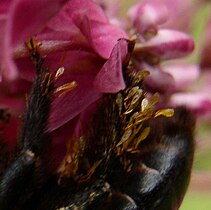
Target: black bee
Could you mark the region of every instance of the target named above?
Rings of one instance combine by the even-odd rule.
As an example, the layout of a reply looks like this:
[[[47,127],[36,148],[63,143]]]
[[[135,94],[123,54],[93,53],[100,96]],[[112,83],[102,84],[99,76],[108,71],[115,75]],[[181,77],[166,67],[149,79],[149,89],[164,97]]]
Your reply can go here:
[[[45,132],[55,90],[55,84],[56,76],[43,66],[44,59],[39,55],[38,48],[32,39],[27,45],[37,72],[37,76],[33,84],[31,92],[28,98],[18,147],[15,154],[10,154],[5,145],[1,143],[0,174],[0,210],[47,210],[87,210],[91,209],[108,210],[133,210],[137,209],[144,210],[169,210],[178,209],[186,192],[190,177],[194,151],[194,131],[195,121],[193,115],[184,107],[173,109],[155,110],[155,105],[158,101],[158,94],[149,97],[144,88],[143,82],[148,73],[143,71],[135,72],[128,59],[123,65],[123,72],[126,85],[125,89],[115,94],[106,94],[99,103],[90,128],[86,130],[81,138],[68,145],[67,154],[58,171],[53,170],[49,150],[51,143],[50,135]],[[0,111],[0,120],[5,120],[4,111]]]

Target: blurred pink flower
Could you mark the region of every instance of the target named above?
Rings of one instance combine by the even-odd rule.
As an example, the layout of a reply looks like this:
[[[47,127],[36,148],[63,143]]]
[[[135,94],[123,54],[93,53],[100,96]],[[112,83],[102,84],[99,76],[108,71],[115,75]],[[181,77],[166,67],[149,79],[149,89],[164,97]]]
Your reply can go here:
[[[194,42],[192,38],[185,33],[177,30],[188,31],[192,23],[191,21],[196,13],[201,9],[205,2],[196,1],[194,2],[189,0],[187,1],[178,0],[174,1],[168,0],[146,0],[138,3],[131,8],[128,13],[128,17],[132,25],[131,31],[136,33],[137,38],[137,42],[133,56],[134,63],[136,64],[137,70],[144,69],[150,71],[150,76],[146,79],[145,84],[149,91],[156,92],[160,92],[163,96],[164,101],[160,104],[168,104],[172,106],[185,105],[197,112],[199,116],[209,113],[211,113],[211,100],[208,86],[208,82],[204,82],[202,87],[193,84],[200,78],[201,74],[199,66],[185,64],[185,61],[179,62],[178,58],[183,58],[194,50]],[[209,20],[206,31],[201,60],[201,67],[206,68],[211,68],[210,61],[211,48],[210,44],[211,26]],[[165,61],[177,59],[176,62],[172,61],[169,63]]]
[[[168,20],[160,27],[165,28],[170,28],[178,30],[187,31],[190,29],[192,22],[193,19],[197,12],[201,6],[202,5],[202,1],[188,0],[182,1],[184,0],[154,0],[158,3],[163,4],[166,6],[168,13]]]
[[[142,34],[142,33],[150,31],[153,32],[153,30],[156,34],[158,25],[159,25],[167,21],[168,17],[168,13],[167,8],[164,4],[154,1],[144,1],[132,6],[128,12],[128,16],[133,25],[136,29],[138,33]]]
[[[172,60],[180,58],[183,58],[188,55],[193,51],[194,47],[194,42],[192,38],[187,34],[183,32],[171,29],[165,29],[161,27],[164,24],[171,18],[171,13],[169,13],[169,4],[165,1],[150,1],[144,1],[132,6],[128,13],[128,17],[132,25],[132,30],[136,35],[137,41],[133,55],[133,60],[136,66],[137,70],[142,69],[150,71],[150,76],[146,79],[145,83],[149,90],[155,92],[159,92],[163,94],[168,94],[175,92],[182,84],[175,75],[183,73],[191,72],[186,70],[183,65],[179,64],[169,65],[162,66],[164,61]],[[197,72],[194,77],[189,77],[189,84],[195,80],[198,75]],[[172,68],[172,71],[165,71],[166,67],[168,69]],[[198,68],[194,67],[194,71],[198,72]],[[177,4],[182,3],[176,0]],[[191,66],[189,69],[193,69]],[[181,86],[180,89],[184,89]]]
[[[139,55],[143,57],[155,57],[159,59],[159,61],[173,59],[183,57],[190,54],[193,51],[194,47],[194,43],[192,39],[186,34],[178,31],[166,29],[160,29],[155,36],[145,41],[139,42],[141,43],[137,43],[135,50],[135,55]]]
[[[127,53],[127,39],[136,36],[136,43],[132,59],[136,70],[148,70],[151,74],[145,82],[149,91],[170,95],[183,90],[187,84],[191,84],[198,76],[198,69],[181,65],[163,65],[164,61],[182,58],[190,54],[194,48],[194,40],[184,32],[162,27],[172,15],[166,2],[157,1],[144,1],[133,6],[128,13],[127,21],[123,20],[117,16],[118,7],[113,7],[114,1],[93,0],[61,0],[57,1],[41,0],[34,2],[23,0],[12,0],[1,4],[0,9],[0,24],[2,31],[0,38],[0,46],[2,50],[0,57],[0,68],[1,88],[0,95],[1,99],[0,106],[13,109],[16,116],[22,112],[25,99],[25,94],[28,90],[34,77],[34,68],[29,58],[28,52],[24,43],[33,36],[41,42],[40,53],[46,55],[45,64],[54,73],[61,65],[65,70],[64,75],[58,79],[56,86],[59,86],[67,82],[76,81],[78,86],[70,92],[55,98],[49,120],[48,131],[52,134],[54,148],[64,154],[66,147],[66,143],[78,128],[79,123],[86,121],[86,117],[94,103],[105,93],[115,93],[125,87],[122,71],[122,62]],[[180,76],[184,71],[188,76],[194,71],[194,76],[184,78]],[[11,106],[15,101],[17,105]]]
[[[185,105],[191,108],[195,113],[195,114],[201,118],[208,117],[210,118],[211,110],[211,96],[210,92],[211,86],[211,75],[210,71],[209,71],[202,73],[200,80],[201,80],[199,84],[195,85],[190,88],[185,92],[179,92],[172,95],[170,103],[171,103],[175,106],[181,105]]]
[[[193,83],[195,80],[196,82],[199,77],[200,71],[198,66],[194,65],[186,64],[173,64],[171,65],[163,66],[162,70],[165,72],[170,74],[173,78],[175,82],[174,90],[178,92],[178,91],[182,91],[185,90],[190,87]]]

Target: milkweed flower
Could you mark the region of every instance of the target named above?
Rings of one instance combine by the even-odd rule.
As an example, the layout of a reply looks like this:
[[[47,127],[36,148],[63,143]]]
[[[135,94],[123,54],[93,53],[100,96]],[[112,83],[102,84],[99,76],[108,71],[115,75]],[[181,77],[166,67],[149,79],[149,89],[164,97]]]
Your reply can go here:
[[[26,0],[15,0],[1,4],[0,22],[2,31],[0,39],[0,44],[2,51],[0,59],[1,93],[1,107],[11,108],[16,116],[22,113],[25,100],[25,94],[29,88],[34,77],[34,68],[29,58],[29,54],[25,46],[26,42],[30,37],[34,37],[41,42],[40,53],[46,55],[45,64],[53,73],[62,66],[65,70],[64,75],[58,79],[57,86],[72,81],[76,81],[78,87],[70,92],[55,98],[49,120],[48,131],[52,133],[56,150],[65,150],[65,143],[78,127],[78,123],[85,119],[85,115],[89,112],[93,103],[100,99],[103,93],[115,93],[125,88],[122,72],[122,63],[128,52],[127,40],[136,38],[136,44],[131,59],[137,71],[146,70],[150,72],[150,76],[146,80],[146,86],[150,92],[159,92],[164,95],[170,95],[186,85],[185,77],[177,77],[175,73],[167,69],[178,69],[179,74],[185,73],[189,84],[198,77],[198,69],[191,66],[185,67],[181,65],[175,66],[163,65],[164,61],[182,58],[190,54],[194,48],[193,39],[185,33],[172,29],[161,27],[172,14],[168,14],[168,7],[158,1],[143,1],[131,7],[128,12],[127,17],[124,21],[116,15],[119,7],[113,8],[112,1],[72,0],[64,0],[56,1],[42,0],[30,2]],[[195,76],[188,77],[193,71]],[[13,104],[17,102],[17,109]]]
[[[177,1],[172,1],[159,0],[155,1],[144,1],[134,6],[129,10],[128,15],[133,27],[132,29],[138,34],[138,42],[135,48],[133,60],[134,59],[138,68],[150,70],[150,75],[145,82],[150,91],[163,93],[163,105],[167,103],[173,106],[186,105],[197,113],[198,116],[202,116],[208,113],[210,113],[211,101],[210,95],[207,90],[209,89],[209,74],[203,75],[201,66],[205,69],[209,62],[209,40],[210,28],[208,22],[205,34],[205,38],[203,46],[201,62],[200,66],[192,64],[185,63],[185,60],[179,62],[178,58],[183,58],[191,53],[194,47],[193,40],[185,33],[177,30],[183,30],[187,32],[191,25],[191,18],[204,6],[204,2],[197,2],[189,1],[183,2],[179,0]],[[201,78],[203,78],[203,85],[197,85],[197,81]],[[179,18],[184,14],[185,18]],[[176,62],[173,61],[177,58]]]
[[[169,18],[170,20],[174,14],[178,16],[176,8],[180,8],[182,3],[179,1],[172,3],[176,5],[174,13],[169,5],[169,1],[143,1],[133,6],[128,12],[128,16],[131,26],[130,32],[137,35],[137,43],[134,50],[133,59],[137,69],[146,69],[150,72],[150,76],[146,79],[145,83],[149,91],[155,92],[159,92],[163,95],[165,99],[171,97],[175,92],[182,91],[199,78],[199,70],[198,66],[186,64],[179,61],[179,58],[184,58],[192,52],[194,48],[194,41],[187,33],[176,30],[176,26],[170,24]],[[187,9],[187,4],[183,7]],[[175,63],[171,62],[177,59]],[[168,26],[172,28],[165,28]]]
[[[106,74],[107,81],[110,73],[105,73],[100,73],[100,69],[109,69],[106,63],[112,53],[116,58],[121,59],[126,51],[126,45],[122,41],[118,42],[118,39],[127,37],[124,31],[110,24],[100,7],[91,1],[70,1],[64,6],[65,1],[61,1],[61,4],[58,3],[52,4],[52,15],[50,9],[47,14],[45,4],[49,3],[41,1],[33,5],[27,1],[13,1],[8,7],[8,11],[5,15],[5,36],[2,37],[3,55],[1,62],[1,74],[7,79],[11,79],[32,81],[34,73],[28,57],[24,44],[28,37],[36,36],[42,43],[41,52],[50,55],[46,63],[54,71],[60,67],[61,60],[68,78],[66,80],[76,80],[79,85],[77,89],[78,94],[74,92],[74,95],[78,95],[78,103],[84,103],[89,98],[88,103],[92,103],[101,93],[93,87],[98,85],[101,90],[103,89],[102,84],[97,81],[93,82],[98,72],[102,75]],[[106,87],[107,91],[115,92],[124,87],[123,79],[116,71],[116,75],[120,78],[110,78],[111,82]],[[28,15],[32,16],[29,23],[15,18],[24,12],[26,6],[28,11],[23,18],[29,20]],[[120,71],[120,63],[115,63],[115,66],[112,66],[112,74],[115,70]],[[80,96],[80,92],[82,93],[85,87],[88,98]],[[74,109],[81,109],[77,106],[70,111],[71,114]],[[35,16],[38,12],[40,17]],[[72,115],[77,115],[80,111]],[[17,24],[15,21],[21,21]],[[25,27],[22,30],[21,26]],[[60,101],[63,100],[61,96]],[[40,8],[44,10],[42,12]],[[64,109],[68,109],[69,106]],[[90,94],[88,93],[90,89]]]

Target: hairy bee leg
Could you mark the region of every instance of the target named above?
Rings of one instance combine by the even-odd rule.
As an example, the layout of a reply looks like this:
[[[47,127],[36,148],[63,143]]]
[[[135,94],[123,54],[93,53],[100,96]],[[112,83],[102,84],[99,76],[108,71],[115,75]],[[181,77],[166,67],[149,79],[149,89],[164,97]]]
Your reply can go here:
[[[1,153],[0,158],[0,178],[1,176],[7,167],[9,163],[11,158],[11,154],[9,150],[7,145],[3,142],[2,143],[2,139],[0,139],[0,155]]]
[[[23,124],[20,142],[21,146],[24,151],[29,150],[39,155],[44,152],[43,150],[44,146],[42,145],[46,143],[45,137],[46,139],[46,133],[45,135],[46,127],[49,115],[53,92],[54,88],[52,75],[44,68],[38,75],[33,85],[32,90],[29,97],[25,112],[24,120],[24,124]]]
[[[102,203],[96,210],[106,210],[110,209],[121,210],[138,210],[138,207],[135,202],[132,198],[126,195],[119,192],[113,192],[111,196]]]
[[[12,154],[11,150],[5,140],[3,136],[4,130],[7,125],[7,124],[10,120],[10,115],[7,109],[1,108],[0,109],[0,177],[5,170],[10,162],[12,157],[11,152]]]
[[[44,134],[46,127],[51,104],[52,96],[54,88],[54,80],[52,76],[48,70],[38,65],[40,69],[36,71],[38,74],[33,84],[31,92],[29,96],[23,123],[22,134],[20,141],[20,148],[21,152],[17,156],[17,158],[6,171],[1,178],[0,185],[0,209],[4,210],[15,209],[16,205],[16,202],[20,201],[24,196],[28,188],[33,185],[33,174],[36,180],[36,175],[35,175],[37,168],[41,168],[42,162],[42,155],[45,155],[44,144],[46,144],[45,134]]]
[[[15,209],[15,205],[17,201],[24,193],[26,189],[25,190],[25,185],[30,182],[31,179],[35,168],[35,162],[34,158],[27,155],[21,155],[7,170],[1,178],[0,187],[0,209],[3,210]]]
[[[185,193],[186,192],[190,177],[194,151],[194,140],[193,136],[194,126],[194,120],[191,114],[184,108],[175,109],[175,116],[172,118],[165,118],[153,122],[155,128],[152,131],[152,135],[148,138],[154,138],[154,141],[145,141],[140,149],[141,152],[140,161],[136,168],[131,171],[127,176],[125,181],[119,186],[120,190],[133,198],[138,205],[140,209],[155,210],[171,210],[179,208]],[[159,130],[159,125],[164,130],[162,131]]]
[[[93,183],[92,183],[85,185],[79,189],[73,189],[76,187],[70,183],[66,182],[63,184],[58,185],[50,190],[43,197],[41,201],[40,200],[38,206],[35,210],[47,210],[45,209],[52,210],[73,210],[77,209],[84,210],[88,210],[97,209],[98,204],[107,199],[111,193],[110,185],[106,182],[102,180],[97,180]]]

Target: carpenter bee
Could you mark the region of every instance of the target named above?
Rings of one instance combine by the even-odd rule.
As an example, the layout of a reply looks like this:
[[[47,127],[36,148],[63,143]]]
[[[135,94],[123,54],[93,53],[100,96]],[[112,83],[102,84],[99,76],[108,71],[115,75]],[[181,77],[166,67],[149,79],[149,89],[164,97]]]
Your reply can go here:
[[[67,147],[67,153],[58,170],[54,171],[52,167],[49,152],[51,141],[50,135],[45,132],[55,91],[55,83],[57,76],[50,72],[43,64],[44,59],[39,52],[39,45],[32,39],[27,45],[32,60],[35,66],[37,75],[32,86],[31,92],[28,98],[24,116],[21,134],[15,154],[10,154],[5,145],[1,143],[0,174],[0,210],[47,210],[87,210],[91,209],[102,210],[133,210],[137,209],[144,210],[169,210],[178,209],[186,192],[190,177],[194,151],[194,127],[195,121],[191,112],[184,107],[180,107],[173,109],[156,110],[155,106],[159,98],[158,94],[149,96],[143,85],[147,72],[143,71],[136,72],[130,62],[130,50],[123,64],[123,72],[126,88],[114,94],[105,94],[98,105],[90,126],[74,143],[69,143]],[[0,113],[1,121],[9,120],[2,109]]]

